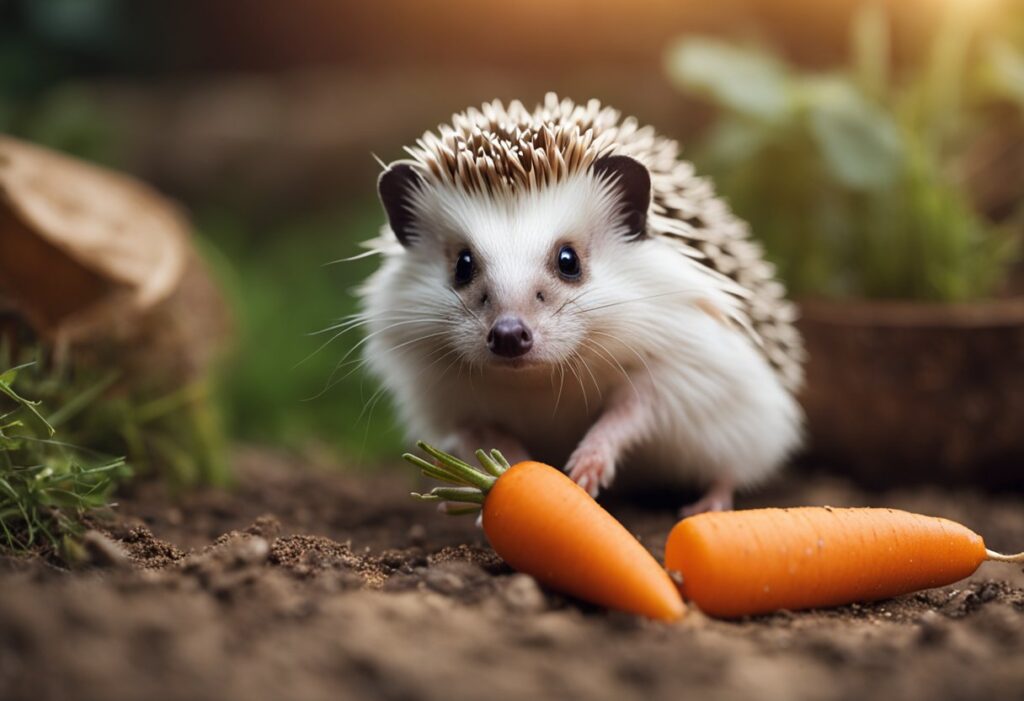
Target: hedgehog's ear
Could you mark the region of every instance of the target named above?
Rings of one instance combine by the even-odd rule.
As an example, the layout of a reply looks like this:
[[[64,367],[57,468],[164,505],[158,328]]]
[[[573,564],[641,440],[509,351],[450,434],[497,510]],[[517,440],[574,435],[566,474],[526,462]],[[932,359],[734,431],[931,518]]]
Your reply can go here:
[[[423,185],[423,179],[410,163],[398,162],[388,167],[378,178],[378,194],[387,216],[391,228],[402,245],[407,247],[416,241],[416,234],[412,232],[413,216],[411,197],[414,191]]]
[[[647,216],[651,198],[651,180],[649,170],[638,161],[630,157],[621,155],[609,155],[596,160],[592,166],[592,170],[595,176],[612,182],[620,195],[622,206],[622,213],[625,215],[629,239],[638,239],[646,235]]]

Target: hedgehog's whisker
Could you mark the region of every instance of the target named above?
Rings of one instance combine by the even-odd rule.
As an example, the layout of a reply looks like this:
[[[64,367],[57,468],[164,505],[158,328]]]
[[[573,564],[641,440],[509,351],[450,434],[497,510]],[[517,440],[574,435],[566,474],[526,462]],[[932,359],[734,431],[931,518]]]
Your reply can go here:
[[[314,396],[309,398],[310,400],[318,398],[354,372],[358,366],[340,379],[336,379],[337,373],[347,366],[347,362],[351,355],[373,338],[378,335],[399,326],[415,323],[422,323],[437,324],[436,320],[425,318],[418,318],[394,323],[367,335],[349,349],[336,364],[328,378],[323,389]],[[446,334],[447,330],[429,335],[434,336]],[[455,325],[449,320],[443,320],[446,324]],[[415,341],[425,337],[418,337]]]
[[[629,374],[624,367],[614,356],[607,347],[594,339],[587,339],[583,343],[592,350],[596,355],[607,363],[613,370],[617,369],[622,374],[624,378],[630,385],[634,392],[639,396],[639,392],[635,384]]]
[[[597,380],[597,379],[585,357],[583,354],[578,354],[580,361],[590,377],[595,388],[599,400],[603,400],[603,395],[601,387]]]
[[[557,315],[563,311],[569,304],[573,304],[588,293],[593,291],[593,288],[589,288],[582,291],[578,294],[570,298],[563,303],[552,315]]]
[[[599,330],[592,329],[591,333],[602,335],[611,339],[633,353],[644,367],[648,375],[655,392],[658,392],[658,384],[655,380],[653,372],[645,357],[637,351],[629,344],[625,343],[617,336],[611,333]]]
[[[333,265],[361,260],[374,255],[382,255],[383,251],[379,249],[372,249],[346,257],[326,262],[322,264],[322,267],[332,266]]]
[[[553,418],[557,414],[564,386],[565,372],[565,362],[564,360],[558,363],[559,377],[559,385],[556,400],[552,414]]]
[[[476,322],[485,333],[487,331],[487,327],[477,314],[473,312],[454,288],[448,287],[447,289],[454,295],[462,307]]]
[[[695,288],[683,289],[649,295],[636,298],[611,302],[590,307],[582,307],[578,309],[579,313],[585,313],[627,304],[631,304],[674,295],[698,292]]]
[[[360,413],[354,423],[355,425],[359,424],[365,414],[367,417],[367,428],[369,428],[375,406],[384,395],[387,388],[383,385],[377,389],[363,405]],[[366,413],[369,408],[369,414]]]
[[[588,396],[583,382],[582,375],[578,371],[574,362],[574,360],[580,357],[578,351],[572,351],[569,360],[568,366],[570,370],[576,378],[582,393],[586,411],[589,415],[589,405]]]
[[[440,323],[454,323],[451,319],[439,317],[432,317],[410,314],[389,316],[377,315],[354,315],[346,321],[313,333],[309,335],[318,335],[339,329],[341,329],[333,335],[292,367],[293,370],[306,363],[344,335],[361,327],[376,321],[429,322]]]
[[[330,376],[328,383],[322,391],[310,399],[314,399],[322,395],[354,373],[361,369],[367,362],[367,358],[355,358],[337,366]],[[415,343],[434,337],[446,334],[447,330],[418,337],[394,346],[391,350],[398,351]],[[356,365],[351,370],[341,377],[334,379],[335,374],[345,367],[352,364]],[[433,366],[438,361],[436,360],[425,368],[421,369],[417,375],[417,379]],[[445,357],[453,352],[457,352],[457,349],[452,349],[447,352],[441,357]]]
[[[453,359],[443,371],[436,376],[427,391],[428,395],[439,384],[453,364],[460,359],[461,354],[458,349],[453,347],[442,353],[437,354],[437,357],[428,365],[420,370],[416,376],[417,381],[425,374],[441,362],[454,355]]]
[[[426,323],[431,324],[439,323],[438,321],[430,318],[422,317],[399,321],[388,325],[369,334],[353,345],[338,362],[339,365],[349,358],[353,353],[372,339],[381,334],[398,327],[413,324],[422,324]],[[448,320],[442,320],[442,323],[455,323]]]
[[[359,313],[354,313],[340,318],[339,322],[305,335],[310,336],[317,336],[344,328],[349,328],[365,324],[374,321],[387,321],[412,318],[423,316],[420,314],[414,314],[407,312],[400,313],[396,310],[387,310],[379,314],[371,314],[367,312]]]

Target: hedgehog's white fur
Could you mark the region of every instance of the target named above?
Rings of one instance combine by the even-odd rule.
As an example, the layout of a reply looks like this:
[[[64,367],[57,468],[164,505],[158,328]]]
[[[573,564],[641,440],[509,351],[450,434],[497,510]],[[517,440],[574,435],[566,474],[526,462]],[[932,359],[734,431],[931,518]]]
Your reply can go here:
[[[532,114],[514,102],[507,110],[497,103],[458,116],[437,135],[426,135],[411,152],[424,180],[407,203],[414,215],[417,241],[405,249],[388,229],[373,244],[384,262],[361,290],[369,335],[364,350],[369,366],[391,392],[409,435],[466,450],[476,442],[508,436],[537,458],[569,466],[576,478],[609,484],[615,466],[628,453],[636,463],[659,468],[663,478],[748,485],[770,474],[800,442],[801,413],[791,391],[799,384],[800,340],[791,329],[792,313],[742,227],[676,157],[676,146],[593,102],[583,109],[551,98]],[[632,242],[624,235],[615,183],[588,170],[597,158],[610,153],[630,155],[649,167],[655,192],[646,237]],[[495,314],[511,311],[527,320],[535,336],[527,368],[492,361],[483,338]],[[451,287],[452,250],[466,246],[474,251],[490,301],[486,305]],[[565,241],[579,249],[586,274],[575,286],[558,281],[550,272],[551,251]],[[701,247],[711,239],[720,253],[739,241],[740,255],[724,255],[733,263],[751,254],[755,259],[723,272]],[[717,223],[729,231],[697,231],[693,221],[700,216],[710,227]],[[688,210],[689,224],[668,217]],[[767,345],[759,332],[771,329]]]

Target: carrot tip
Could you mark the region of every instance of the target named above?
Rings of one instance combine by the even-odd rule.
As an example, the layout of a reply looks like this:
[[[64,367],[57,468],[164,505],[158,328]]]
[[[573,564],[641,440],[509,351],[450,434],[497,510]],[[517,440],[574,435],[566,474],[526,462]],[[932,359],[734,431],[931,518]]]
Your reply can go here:
[[[987,560],[1010,563],[1024,563],[1024,552],[1010,555],[1003,554],[990,550],[986,550]]]

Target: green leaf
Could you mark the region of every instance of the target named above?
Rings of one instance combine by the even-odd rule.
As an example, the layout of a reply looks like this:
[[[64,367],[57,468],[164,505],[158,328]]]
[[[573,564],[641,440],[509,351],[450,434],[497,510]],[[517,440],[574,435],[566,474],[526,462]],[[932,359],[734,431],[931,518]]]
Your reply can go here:
[[[831,175],[842,185],[858,190],[881,190],[889,187],[896,181],[904,166],[904,145],[898,125],[890,115],[869,101],[848,82],[840,78],[812,78],[804,81],[803,94],[806,102],[810,133]]]
[[[679,87],[712,100],[721,107],[749,117],[770,121],[780,121],[793,107],[786,67],[767,53],[755,49],[741,48],[714,39],[697,37],[683,39],[671,46],[666,56],[666,67],[670,80]]]
[[[39,403],[30,401],[22,397],[13,390],[10,386],[5,383],[0,382],[0,393],[7,396],[29,412],[40,422],[50,436],[54,435],[54,430],[37,408]]]
[[[105,391],[111,387],[116,380],[119,373],[115,371],[109,374],[104,378],[70,399],[49,416],[49,423],[56,429],[86,408],[94,404]]]
[[[715,170],[743,164],[749,164],[763,147],[772,140],[774,130],[760,122],[747,119],[727,119],[718,121],[708,134],[705,147],[707,156]]]

